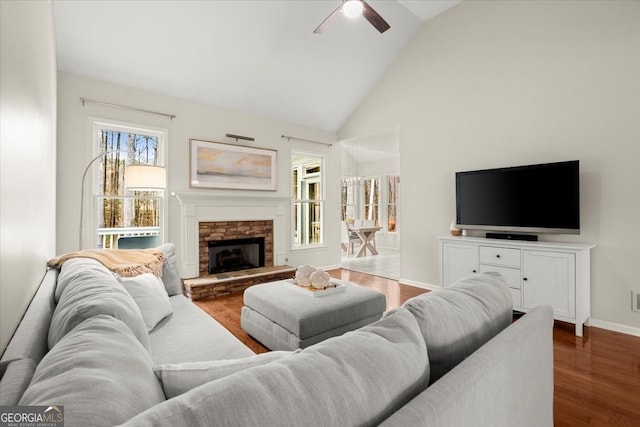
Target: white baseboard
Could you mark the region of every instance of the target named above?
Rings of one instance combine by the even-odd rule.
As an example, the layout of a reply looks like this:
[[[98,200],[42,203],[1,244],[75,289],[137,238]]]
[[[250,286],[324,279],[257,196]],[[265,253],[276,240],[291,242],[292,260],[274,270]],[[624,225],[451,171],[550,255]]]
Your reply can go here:
[[[398,280],[400,284],[406,284],[417,287],[425,289],[432,290],[440,289],[441,287],[440,285],[436,285],[412,280],[403,278],[401,278]]]
[[[324,271],[338,269],[342,268],[340,263],[336,265],[331,265],[318,267],[319,269]]]
[[[597,319],[591,319],[590,326],[596,327],[626,334],[640,337],[640,328],[629,326]]]

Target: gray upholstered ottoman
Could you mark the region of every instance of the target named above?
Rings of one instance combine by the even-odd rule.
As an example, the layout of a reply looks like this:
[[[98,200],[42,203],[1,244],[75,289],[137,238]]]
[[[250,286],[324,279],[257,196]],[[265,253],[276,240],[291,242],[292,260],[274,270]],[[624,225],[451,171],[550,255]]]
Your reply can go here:
[[[344,291],[315,297],[295,288],[285,280],[252,286],[244,291],[244,306],[241,313],[241,326],[246,332],[271,350],[294,350],[298,348],[304,348],[328,338],[359,328],[380,319],[386,307],[386,300],[384,294],[367,288],[334,279],[331,280],[345,286]]]

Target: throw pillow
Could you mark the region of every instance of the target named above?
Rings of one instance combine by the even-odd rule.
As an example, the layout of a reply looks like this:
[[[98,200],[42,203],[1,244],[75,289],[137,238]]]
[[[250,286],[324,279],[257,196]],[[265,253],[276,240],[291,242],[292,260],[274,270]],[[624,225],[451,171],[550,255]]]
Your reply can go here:
[[[37,367],[31,383],[20,400],[19,405],[63,405],[65,409],[65,427],[99,425],[117,425],[153,406],[165,400],[161,385],[153,373],[151,359],[148,353],[124,323],[108,315],[98,315],[84,321],[65,336],[42,360]]]
[[[165,364],[154,367],[154,372],[162,384],[167,399],[177,396],[198,386],[230,375],[240,371],[254,367],[263,365],[298,352],[282,351],[273,351],[245,358],[237,359],[216,360],[201,362],[195,362],[176,364]]]
[[[415,317],[421,330],[428,349],[431,368],[431,383],[436,381],[490,339],[511,324],[513,304],[510,291],[501,277],[495,273],[475,274],[459,281],[446,288],[439,289],[413,298],[405,302],[402,307],[410,311]]]
[[[148,332],[153,330],[158,323],[166,317],[172,314],[172,307],[163,283],[161,279],[151,273],[145,273],[134,277],[118,277],[117,280],[122,284],[124,288],[133,298],[140,310]]]
[[[162,280],[169,296],[182,294],[182,281],[178,275],[176,251],[174,243],[166,243],[158,247],[162,252],[165,258],[162,273]]]
[[[398,310],[392,314],[363,328],[324,341],[304,349],[296,355],[284,358],[207,383],[161,404],[128,421],[125,426],[154,425],[172,427],[176,425],[231,426],[263,425],[332,426],[377,425],[405,404],[426,387],[429,374],[427,350],[419,328],[413,316],[405,310]]]

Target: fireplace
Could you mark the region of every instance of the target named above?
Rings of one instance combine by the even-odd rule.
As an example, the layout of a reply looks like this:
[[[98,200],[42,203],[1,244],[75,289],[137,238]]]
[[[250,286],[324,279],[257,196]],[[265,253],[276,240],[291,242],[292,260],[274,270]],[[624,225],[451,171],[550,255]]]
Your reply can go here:
[[[263,267],[265,264],[265,237],[255,237],[253,238],[227,239],[223,240],[208,241],[208,274],[214,274],[251,268]]]
[[[260,219],[231,221],[227,220],[214,221],[209,218],[219,214],[218,210],[199,214],[207,219],[198,221],[195,235],[198,239],[198,271],[190,278],[184,280],[185,295],[194,300],[208,299],[238,293],[253,285],[273,281],[289,279],[295,275],[295,268],[284,264],[284,254],[280,254],[282,261],[280,265],[274,267],[274,241],[283,239],[273,232],[277,223],[283,229],[283,218],[276,212],[264,212],[264,206],[252,207],[252,215],[259,213],[263,216],[272,216],[276,219]],[[262,264],[262,267],[244,269],[227,272],[209,273],[210,251],[217,251],[220,247],[224,248],[214,255],[214,262],[224,264],[226,269],[229,265],[236,267],[241,264]],[[256,245],[258,251],[262,253],[262,258],[251,253],[256,250]],[[233,214],[240,217],[248,213],[243,211]],[[262,240],[263,248],[259,248]]]
[[[246,221],[215,221],[199,222],[199,277],[201,277],[224,272],[219,270],[212,274],[212,264],[219,264],[218,257],[224,265],[245,264],[251,264],[260,267],[270,267],[274,266],[273,257],[273,220],[248,220]],[[214,259],[211,261],[210,252],[214,252]],[[252,267],[232,268],[238,270]],[[231,270],[225,267],[225,272]],[[219,252],[223,254],[218,256]]]

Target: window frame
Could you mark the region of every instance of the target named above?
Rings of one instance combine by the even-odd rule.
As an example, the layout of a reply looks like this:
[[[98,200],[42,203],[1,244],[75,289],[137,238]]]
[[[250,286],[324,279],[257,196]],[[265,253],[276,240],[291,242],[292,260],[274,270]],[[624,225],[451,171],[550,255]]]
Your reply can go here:
[[[383,222],[382,213],[380,209],[384,205],[384,201],[382,199],[381,183],[382,179],[382,175],[370,175],[363,178],[362,193],[362,201],[361,205],[362,213],[362,220],[369,220],[366,214],[369,206],[374,207],[377,212],[377,222],[374,218],[374,226],[380,226]],[[366,197],[366,189],[368,181],[376,181],[377,185],[377,188],[374,188],[374,195],[377,191],[377,203],[369,203]],[[387,229],[383,225],[383,229]]]
[[[379,225],[385,233],[395,234],[399,232],[399,197],[400,175],[397,173],[386,173],[382,175],[354,176],[345,176],[341,177],[340,190],[340,198],[341,220],[347,222],[357,219],[367,219],[365,213],[370,205],[366,199],[366,191],[367,181],[374,180],[378,180],[378,203],[371,205],[377,207]],[[397,178],[398,182],[396,193],[396,199],[395,204],[391,202],[389,187],[389,183],[393,178]],[[389,206],[395,206],[396,218],[396,227],[394,231],[389,230]],[[343,196],[345,192],[353,194],[353,204],[348,203],[349,199],[347,196],[347,204],[343,203]],[[354,217],[345,217],[345,212],[349,212],[350,208],[354,211]]]
[[[292,149],[290,153],[289,172],[289,189],[291,200],[291,219],[290,223],[291,241],[291,251],[298,251],[326,247],[326,234],[325,230],[326,224],[326,156],[322,153]],[[317,242],[301,243],[297,244],[296,233],[297,228],[302,230],[302,216],[296,216],[297,203],[315,203],[319,204],[319,236]],[[307,175],[301,174],[301,165],[294,163],[296,157],[305,157],[318,159],[320,166],[320,171],[316,173],[311,173]],[[302,184],[305,179],[310,183],[314,182],[319,184],[320,190],[318,199],[302,199],[303,186]],[[294,173],[297,177],[297,182],[294,184]],[[292,194],[295,187],[296,195]],[[297,173],[293,172],[297,169]]]
[[[104,196],[99,188],[100,178],[100,168],[98,164],[93,164],[88,174],[89,182],[82,190],[85,194],[85,201],[89,206],[84,207],[84,218],[85,226],[83,231],[81,248],[98,248],[99,241],[96,237],[98,233],[98,217],[102,208],[101,201],[105,198],[142,199],[157,199],[159,206],[159,245],[165,241],[168,213],[165,191],[160,191],[151,196],[124,195],[120,196]],[[167,168],[169,133],[167,129],[155,126],[94,117],[90,117],[90,139],[92,146],[91,152],[94,158],[103,152],[100,148],[99,133],[102,130],[148,135],[157,137],[159,147],[157,151],[158,165]]]
[[[384,212],[384,227],[387,233],[394,234],[399,233],[399,213],[400,185],[400,174],[389,173],[391,174],[385,174],[384,178],[385,182],[385,186],[384,197],[383,201],[386,208]],[[390,190],[390,182],[392,178],[397,178],[396,197],[395,203],[391,203]],[[395,230],[389,230],[389,209],[391,206],[395,206]]]
[[[358,206],[358,184],[356,180],[351,177],[342,176],[340,184],[340,197],[341,221],[347,222],[352,224],[357,216]],[[349,217],[349,213],[353,214]],[[345,197],[343,200],[343,194]]]

